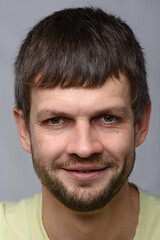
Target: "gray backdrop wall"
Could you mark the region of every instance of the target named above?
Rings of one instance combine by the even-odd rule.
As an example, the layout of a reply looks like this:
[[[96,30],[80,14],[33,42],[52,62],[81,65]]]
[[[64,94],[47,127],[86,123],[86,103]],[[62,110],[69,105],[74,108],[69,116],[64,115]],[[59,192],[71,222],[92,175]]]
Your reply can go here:
[[[14,105],[13,90],[13,63],[20,44],[29,29],[38,21],[52,12],[67,7],[87,6],[91,5],[100,7],[109,12],[116,14],[126,21],[131,26],[142,45],[145,53],[147,62],[148,78],[152,102],[152,114],[149,134],[144,144],[137,149],[137,158],[134,170],[130,179],[137,184],[146,189],[151,193],[156,194],[160,194],[160,109],[160,21],[160,0],[101,0],[49,0],[11,0],[0,0],[0,112],[1,116],[0,121],[0,195],[0,201],[16,201],[25,197],[31,196],[36,192],[41,190],[40,184],[34,172],[30,155],[23,151],[19,142],[16,126],[12,114],[12,109]]]

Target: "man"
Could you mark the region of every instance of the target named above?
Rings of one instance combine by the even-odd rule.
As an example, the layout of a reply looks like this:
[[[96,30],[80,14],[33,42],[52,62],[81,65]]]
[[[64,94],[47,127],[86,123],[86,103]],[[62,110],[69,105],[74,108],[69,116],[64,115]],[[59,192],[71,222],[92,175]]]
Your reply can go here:
[[[18,239],[85,240],[92,239],[97,240],[158,240],[160,235],[160,199],[150,196],[137,186],[128,183],[128,178],[133,168],[135,160],[135,148],[142,144],[148,132],[151,107],[146,78],[146,74],[143,54],[141,48],[129,26],[120,19],[106,13],[100,9],[86,8],[77,8],[58,11],[39,22],[28,34],[21,47],[15,63],[15,93],[16,105],[14,109],[14,116],[17,124],[20,141],[25,151],[31,153],[35,170],[42,183],[42,194],[36,194],[33,199],[25,199],[18,203],[1,203],[1,239]]]

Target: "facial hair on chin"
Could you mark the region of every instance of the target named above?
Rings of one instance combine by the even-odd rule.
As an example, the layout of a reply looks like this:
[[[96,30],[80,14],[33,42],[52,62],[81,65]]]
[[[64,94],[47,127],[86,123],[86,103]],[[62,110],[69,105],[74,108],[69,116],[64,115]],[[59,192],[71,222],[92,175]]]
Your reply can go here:
[[[72,159],[65,161],[55,161],[51,169],[47,169],[42,159],[34,156],[34,152],[32,150],[32,155],[33,163],[35,171],[41,182],[53,195],[56,198],[66,207],[75,211],[82,212],[88,212],[96,210],[104,207],[107,203],[111,201],[114,196],[118,193],[125,182],[128,178],[133,168],[135,160],[135,153],[130,152],[124,157],[123,166],[120,172],[114,173],[111,179],[106,184],[103,188],[98,191],[94,193],[92,187],[90,190],[90,182],[84,182],[75,187],[74,191],[69,191],[67,185],[56,176],[55,172],[58,168],[81,162],[90,162],[105,164],[105,162],[110,164],[113,169],[117,167],[116,160],[112,158],[108,160],[100,157],[101,156],[95,155],[90,157],[85,159],[85,160],[78,157],[73,157]]]

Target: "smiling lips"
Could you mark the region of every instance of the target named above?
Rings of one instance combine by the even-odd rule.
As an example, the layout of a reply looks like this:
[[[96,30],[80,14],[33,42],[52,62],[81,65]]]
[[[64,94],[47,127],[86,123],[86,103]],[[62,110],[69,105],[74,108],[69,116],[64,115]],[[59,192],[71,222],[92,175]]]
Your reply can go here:
[[[109,167],[102,167],[104,168],[89,166],[91,167],[78,166],[80,167],[76,166],[78,167],[72,167],[68,169],[63,169],[68,175],[74,179],[79,180],[90,180],[94,179],[99,176],[103,174],[106,170]]]
[[[107,167],[101,169],[97,169],[85,170],[78,170],[76,169],[74,170],[70,170],[66,169],[69,171],[74,171],[82,173],[87,173],[95,171],[101,171],[105,169]]]

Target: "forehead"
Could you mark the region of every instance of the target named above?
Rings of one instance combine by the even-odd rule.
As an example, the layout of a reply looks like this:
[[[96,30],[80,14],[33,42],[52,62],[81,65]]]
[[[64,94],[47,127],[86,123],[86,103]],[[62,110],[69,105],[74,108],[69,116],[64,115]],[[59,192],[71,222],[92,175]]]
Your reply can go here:
[[[38,88],[33,88],[31,91],[31,111],[34,107],[37,111],[41,111],[50,108],[56,108],[58,109],[65,108],[61,110],[69,109],[71,112],[72,108],[78,111],[91,111],[94,109],[95,111],[104,106],[109,107],[123,105],[128,106],[126,105],[131,105],[130,91],[128,82],[125,76],[120,75],[120,79],[110,78],[100,87],[94,88],[63,88],[58,87],[46,89]]]

